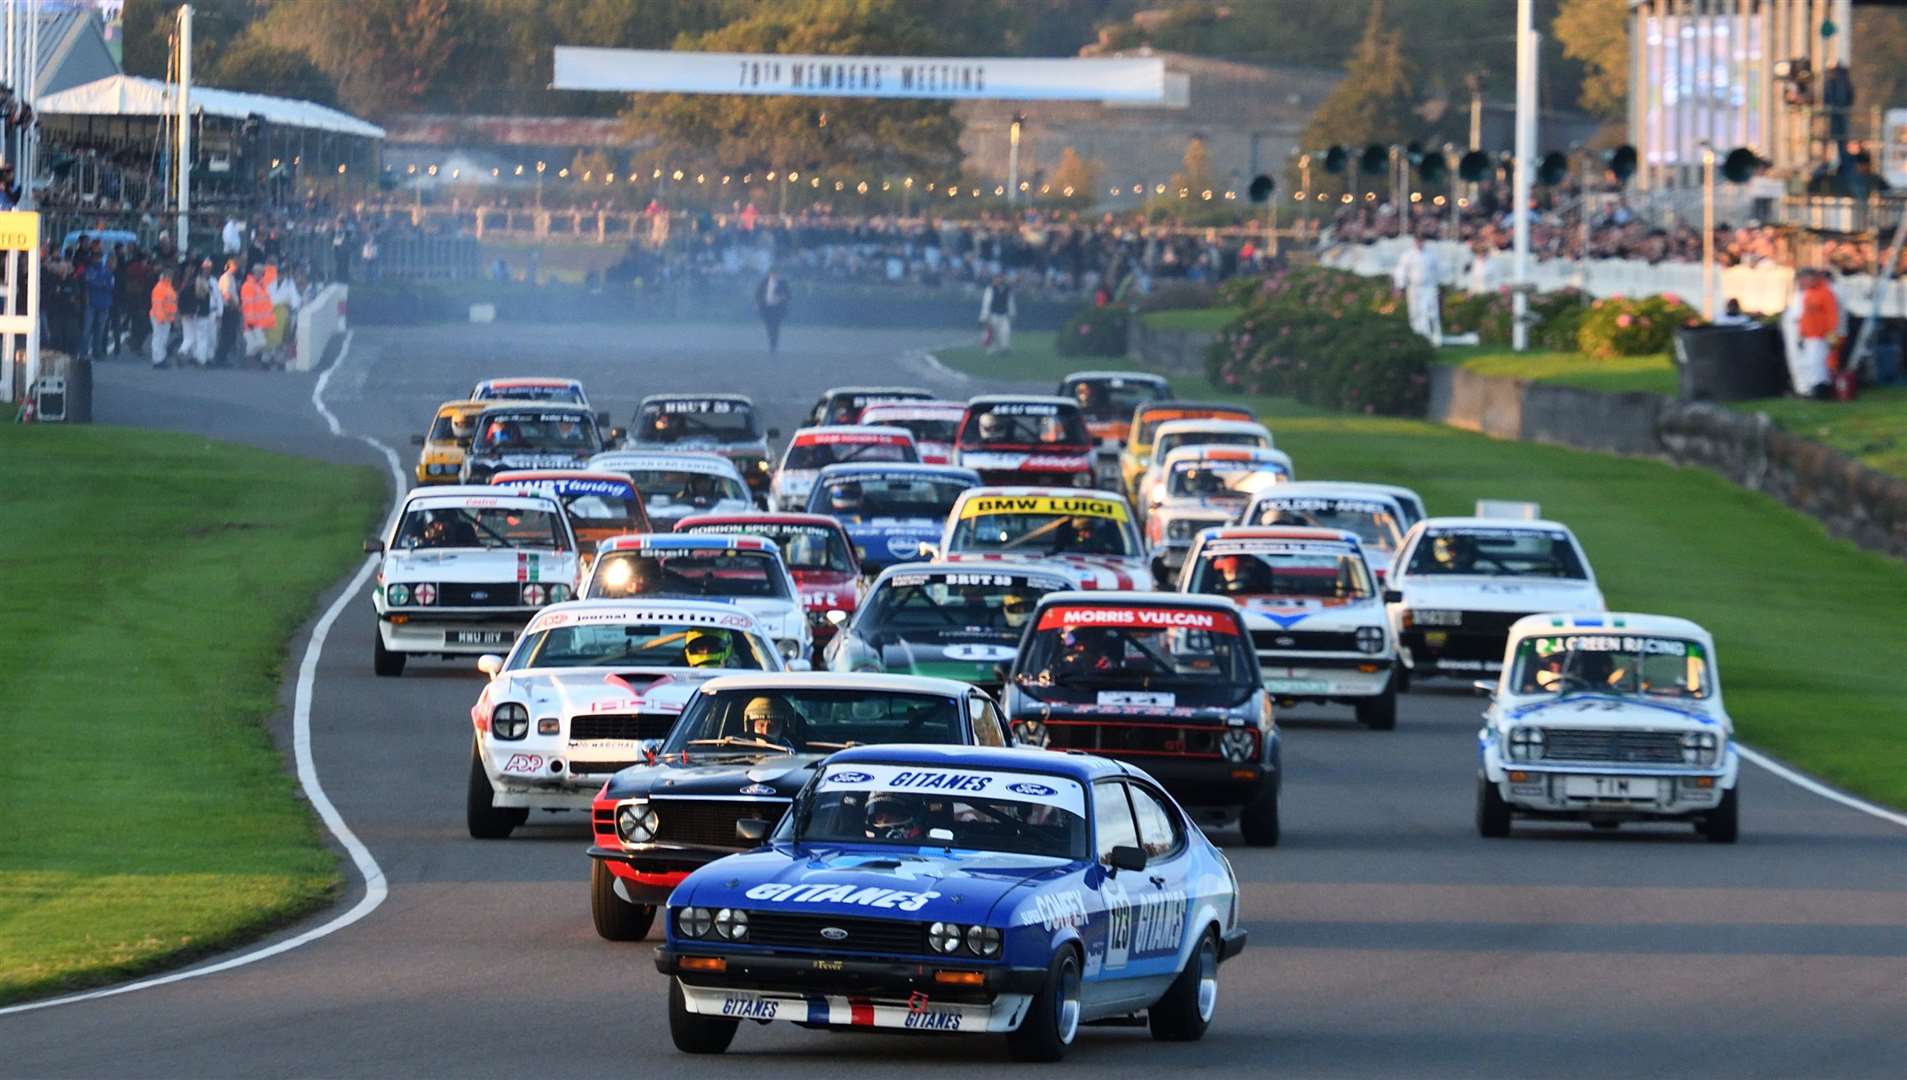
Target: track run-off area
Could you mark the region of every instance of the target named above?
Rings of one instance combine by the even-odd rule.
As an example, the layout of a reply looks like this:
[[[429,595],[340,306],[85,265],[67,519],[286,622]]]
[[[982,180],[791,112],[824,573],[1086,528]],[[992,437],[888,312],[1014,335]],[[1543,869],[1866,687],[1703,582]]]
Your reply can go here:
[[[1088,1028],[1059,1069],[1139,1078],[1187,1068],[1228,1075],[1457,1076],[1593,1075],[1902,1076],[1907,1034],[1907,826],[1757,764],[1744,770],[1741,843],[1708,845],[1686,827],[1627,827],[1615,833],[1521,822],[1509,840],[1480,840],[1471,821],[1479,699],[1457,685],[1420,689],[1402,699],[1396,732],[1367,732],[1339,709],[1285,709],[1283,844],[1249,850],[1232,830],[1218,834],[1239,876],[1250,948],[1223,969],[1218,1020],[1199,1044],[1156,1043],[1140,1028]],[[1006,1062],[1002,1045],[987,1040],[833,1034],[780,1025],[743,1028],[727,1058],[693,1059],[669,1047],[664,980],[651,965],[652,944],[605,943],[590,926],[584,818],[538,817],[507,842],[471,840],[463,824],[469,705],[483,684],[470,664],[423,660],[395,680],[373,676],[368,564],[319,603],[317,620],[293,645],[275,736],[345,859],[348,887],[335,907],[227,959],[64,1004],[0,1011],[0,1074],[26,1076],[512,1076],[544,1072],[812,1076],[962,1073]],[[794,328],[776,357],[763,352],[755,326],[487,326],[357,330],[340,362],[321,376],[99,368],[96,413],[103,422],[174,428],[407,475],[410,439],[433,409],[487,375],[542,374],[576,376],[620,424],[643,394],[676,389],[751,393],[768,423],[788,432],[823,387],[851,383],[916,383],[952,399],[997,389],[1052,388],[969,379],[919,358],[945,333]]]

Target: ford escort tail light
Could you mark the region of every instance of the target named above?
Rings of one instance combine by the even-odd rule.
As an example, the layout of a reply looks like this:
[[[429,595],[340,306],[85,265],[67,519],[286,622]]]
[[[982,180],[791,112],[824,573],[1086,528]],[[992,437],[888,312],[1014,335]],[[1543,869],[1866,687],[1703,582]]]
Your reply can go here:
[[[749,923],[747,912],[738,909],[722,908],[714,915],[714,927],[717,934],[725,940],[736,942],[744,942],[748,939]]]
[[[726,960],[721,957],[709,957],[692,956],[680,958],[679,967],[685,971],[690,971],[712,973],[721,973],[726,971]]]
[[[409,604],[411,599],[411,590],[409,586],[402,584],[393,584],[386,586],[385,597],[387,604],[394,606],[404,606]]]
[[[690,938],[703,938],[709,935],[713,926],[713,915],[708,909],[697,907],[685,907],[677,913],[677,927],[679,932]]]
[[[506,702],[498,705],[493,710],[491,716],[491,727],[494,737],[500,740],[509,741],[521,740],[527,735],[529,728],[529,715],[526,707],[522,704]]]
[[[549,599],[549,588],[539,583],[531,582],[523,585],[521,591],[522,603],[527,606],[542,606]]]

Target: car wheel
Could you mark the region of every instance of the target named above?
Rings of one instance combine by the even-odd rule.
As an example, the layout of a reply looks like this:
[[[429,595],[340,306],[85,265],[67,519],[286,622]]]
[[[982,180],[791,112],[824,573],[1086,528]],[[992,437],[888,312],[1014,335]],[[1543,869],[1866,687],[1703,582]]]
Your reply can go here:
[[[591,904],[593,923],[600,937],[612,941],[640,941],[646,938],[656,918],[656,906],[633,903],[624,898],[615,891],[616,878],[603,860],[593,858],[591,872]]]
[[[1511,813],[1509,805],[1502,797],[1496,785],[1483,776],[1477,779],[1476,823],[1479,834],[1486,838],[1506,838],[1511,832]]]
[[[381,630],[374,625],[374,648],[373,667],[376,675],[382,677],[394,677],[401,676],[405,667],[406,657],[404,653],[387,650],[383,644]]]
[[[1358,700],[1355,706],[1357,719],[1360,724],[1371,730],[1394,730],[1396,726],[1397,710],[1397,683],[1395,677],[1381,694]]]
[[[1204,1035],[1214,1016],[1219,995],[1218,972],[1218,947],[1213,933],[1209,930],[1203,935],[1184,968],[1161,999],[1150,1008],[1148,1015],[1151,1034],[1158,1041],[1196,1041]]]
[[[1396,667],[1392,682],[1397,693],[1408,693],[1411,689],[1411,669],[1400,662]]]
[[[737,1020],[703,1016],[688,1011],[679,980],[671,979],[669,995],[669,1027],[672,1040],[679,1051],[692,1054],[720,1054],[727,1050],[733,1040],[739,1025]]]
[[[1044,984],[1031,1003],[1019,1028],[1007,1035],[1009,1053],[1013,1060],[1031,1062],[1052,1062],[1061,1059],[1075,1038],[1079,1026],[1081,979],[1078,954],[1070,947],[1063,949],[1052,961]]]
[[[528,816],[528,808],[499,808],[494,805],[494,790],[484,770],[477,745],[473,742],[467,791],[467,827],[471,837],[481,839],[507,839],[515,828],[525,822]]]
[[[1718,808],[1697,823],[1696,830],[1712,843],[1736,843],[1739,835],[1739,814],[1738,787],[1726,791]]]
[[[1258,795],[1245,805],[1241,811],[1240,828],[1246,844],[1257,847],[1277,846],[1281,833],[1278,786],[1267,782]]]

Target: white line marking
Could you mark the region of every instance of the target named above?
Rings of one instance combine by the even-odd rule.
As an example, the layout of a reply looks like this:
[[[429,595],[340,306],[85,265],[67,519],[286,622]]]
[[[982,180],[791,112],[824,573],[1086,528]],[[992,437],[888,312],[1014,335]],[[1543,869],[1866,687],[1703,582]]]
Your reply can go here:
[[[321,820],[343,846],[365,882],[365,895],[350,909],[318,927],[263,948],[201,967],[98,990],[0,1008],[0,1016],[115,996],[227,971],[281,954],[337,932],[365,918],[386,899],[389,890],[382,870],[366,846],[357,838],[322,788],[311,752],[310,715],[317,666],[332,627],[349,603],[357,599],[378,562],[370,558],[316,622],[301,659],[294,697],[294,752],[298,779]],[[323,403],[322,395],[333,372],[344,364],[349,354],[352,337],[349,330],[337,361],[319,376],[310,401],[334,436],[344,437],[340,423]],[[395,480],[399,498],[408,486],[396,453],[373,437],[356,435],[383,454]],[[391,513],[394,517],[399,506],[394,502]]]
[[[911,361],[927,369],[928,374],[957,385],[967,384],[973,378],[968,374],[949,367],[942,363],[935,354],[942,349],[955,347],[967,343],[963,340],[925,349],[914,350],[904,355],[904,359]]]
[[[1867,815],[1903,827],[1907,827],[1907,814],[1895,812],[1863,800],[1808,777],[1759,752],[1737,743],[1735,748],[1744,759],[1777,777],[1816,795]]]

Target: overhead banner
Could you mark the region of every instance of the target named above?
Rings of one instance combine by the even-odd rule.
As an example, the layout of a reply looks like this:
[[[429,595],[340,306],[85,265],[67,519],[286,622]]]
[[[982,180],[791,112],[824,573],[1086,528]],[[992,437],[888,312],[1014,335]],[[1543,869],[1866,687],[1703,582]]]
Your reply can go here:
[[[1164,64],[1160,58],[973,58],[711,53],[559,46],[555,49],[553,89],[583,91],[934,99],[1077,100],[1142,104],[1163,102],[1165,94]]]

